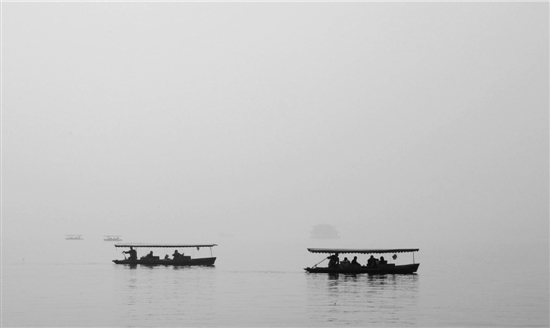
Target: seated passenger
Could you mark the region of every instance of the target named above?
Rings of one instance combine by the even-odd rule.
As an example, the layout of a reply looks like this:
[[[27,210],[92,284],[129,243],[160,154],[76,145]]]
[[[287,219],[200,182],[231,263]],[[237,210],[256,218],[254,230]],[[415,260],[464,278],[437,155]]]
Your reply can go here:
[[[174,261],[175,260],[180,258],[184,255],[182,254],[180,254],[177,249],[176,251],[175,249],[175,251],[172,256],[173,256]]]
[[[145,256],[148,258],[153,258],[153,251],[151,251]]]
[[[342,262],[341,261],[341,266],[342,268],[346,268],[350,266],[350,263],[347,257],[346,256]]]
[[[170,258],[168,254],[166,254],[164,258],[165,260],[169,260]]]
[[[369,259],[368,258],[367,267],[375,267],[376,265],[376,261],[377,261],[374,257],[372,254]]]
[[[379,262],[379,264],[387,264],[387,262],[382,255]]]
[[[357,258],[357,256],[355,256],[351,263],[351,266],[354,267],[358,267],[362,266],[358,263]]]

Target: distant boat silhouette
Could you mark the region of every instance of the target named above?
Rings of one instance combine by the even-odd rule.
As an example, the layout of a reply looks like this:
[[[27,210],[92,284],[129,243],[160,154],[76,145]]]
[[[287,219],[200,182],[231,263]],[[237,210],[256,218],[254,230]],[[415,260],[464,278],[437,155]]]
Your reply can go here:
[[[105,235],[104,237],[104,241],[122,241],[121,236],[119,235]]]
[[[68,240],[83,240],[83,239],[82,235],[79,235],[72,234],[68,235],[65,235],[65,239]]]

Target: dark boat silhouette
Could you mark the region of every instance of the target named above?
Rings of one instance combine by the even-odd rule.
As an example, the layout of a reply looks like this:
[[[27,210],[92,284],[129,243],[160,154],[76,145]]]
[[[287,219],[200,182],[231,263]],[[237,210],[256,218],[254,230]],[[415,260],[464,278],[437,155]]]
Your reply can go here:
[[[372,259],[375,260],[365,265],[358,265],[344,264],[342,263],[329,265],[326,267],[318,267],[317,265],[329,258],[327,258],[311,267],[303,269],[310,273],[337,273],[356,274],[360,273],[375,274],[410,274],[415,273],[418,269],[420,263],[414,263],[414,252],[420,251],[417,249],[348,249],[326,248],[308,248],[309,252],[314,253],[335,254],[333,255],[344,254],[394,254],[392,258],[395,260],[397,257],[396,253],[413,253],[413,264],[398,265],[393,263],[389,263],[385,260]]]
[[[178,253],[178,256],[171,259],[166,257],[162,259],[158,256],[153,256],[151,251],[150,255],[132,258],[130,253],[130,258],[126,258],[123,260],[113,260],[113,262],[117,264],[136,265],[146,265],[153,266],[157,265],[180,266],[213,266],[217,257],[194,258]],[[202,247],[206,247],[210,248],[210,252],[212,256],[212,247],[217,246],[217,244],[156,244],[134,243],[124,243],[122,244],[115,244],[115,248],[149,248],[147,249],[156,248],[172,248],[177,250],[179,248],[197,248],[198,251]],[[128,253],[129,251],[123,253]]]

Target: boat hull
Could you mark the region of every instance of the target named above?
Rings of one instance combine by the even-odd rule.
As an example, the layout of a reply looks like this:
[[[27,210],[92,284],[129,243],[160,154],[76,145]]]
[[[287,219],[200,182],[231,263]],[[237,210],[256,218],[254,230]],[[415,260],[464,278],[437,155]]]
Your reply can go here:
[[[304,269],[309,273],[324,273],[335,274],[339,273],[348,274],[405,274],[411,274],[415,273],[418,269],[419,263],[414,264],[389,266],[371,267],[359,267],[337,268],[320,267],[308,268],[310,267]]]
[[[200,258],[179,260],[163,259],[147,259],[131,260],[127,259],[123,260],[113,260],[114,264],[135,265],[141,265],[156,266],[160,265],[171,266],[213,266],[217,257],[210,257],[208,258]]]

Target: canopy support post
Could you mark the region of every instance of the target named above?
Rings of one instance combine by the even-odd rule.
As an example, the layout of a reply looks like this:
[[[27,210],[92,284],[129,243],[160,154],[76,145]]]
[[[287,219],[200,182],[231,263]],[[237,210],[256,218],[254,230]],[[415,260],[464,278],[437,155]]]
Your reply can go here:
[[[412,252],[413,256],[413,264],[415,264],[414,253],[415,252]]]

